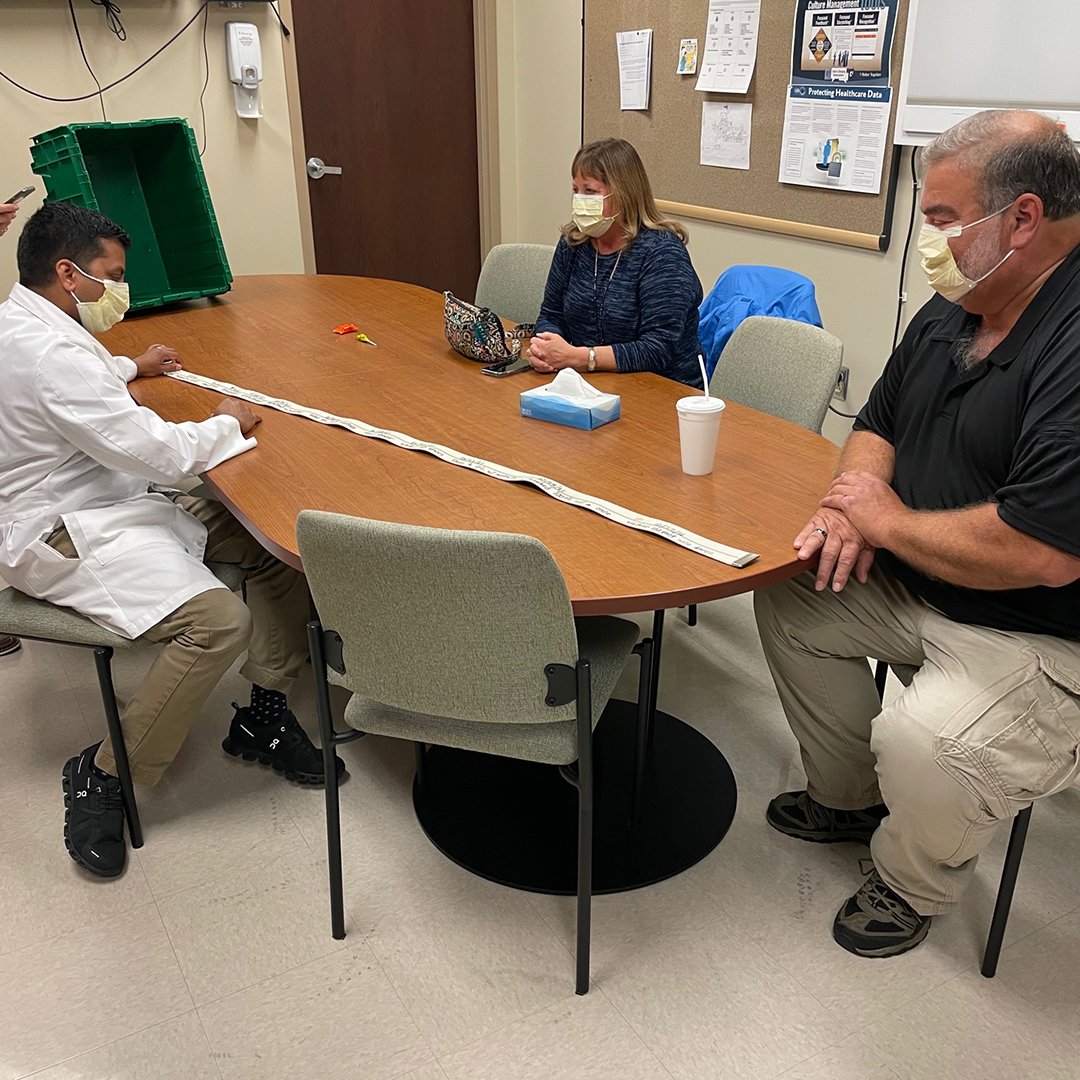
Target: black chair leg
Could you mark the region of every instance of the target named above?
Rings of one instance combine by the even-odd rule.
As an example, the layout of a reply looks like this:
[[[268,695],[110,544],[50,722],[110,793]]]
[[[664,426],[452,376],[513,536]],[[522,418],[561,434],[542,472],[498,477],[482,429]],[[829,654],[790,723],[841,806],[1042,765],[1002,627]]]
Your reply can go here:
[[[143,838],[126,748],[111,673],[112,648],[102,646],[94,648],[94,657],[110,741],[119,779],[123,804],[131,846],[135,849],[143,847]]]
[[[883,700],[884,693],[889,671],[889,666],[885,661],[879,660],[876,665],[874,677],[879,700]]]
[[[652,671],[649,698],[648,723],[649,724],[648,743],[652,746],[655,735],[655,717],[657,705],[661,655],[665,614],[664,610],[654,611],[652,639]]]
[[[630,822],[631,831],[636,831],[640,823],[641,805],[647,757],[647,747],[650,730],[650,715],[651,687],[653,679],[653,640],[645,637],[635,648],[640,660],[636,741],[635,748],[635,764]]]
[[[697,604],[692,604],[688,606],[687,619],[688,625],[692,627],[697,625]]]
[[[591,912],[593,859],[594,791],[591,672],[588,659],[579,659],[575,668],[576,682],[578,760],[574,764],[558,766],[559,775],[578,790],[578,833],[575,994],[584,996],[589,990],[591,934]]]
[[[591,670],[587,660],[579,660],[577,666],[577,699],[578,759],[577,782],[579,809],[578,843],[576,972],[575,993],[582,996],[588,992],[590,975],[592,880],[593,864],[593,752]]]
[[[1025,842],[1032,807],[1030,805],[1017,814],[1014,820],[1003,868],[990,930],[988,936],[980,974],[990,979],[995,975]]]
[[[323,755],[328,864],[332,937],[336,940],[345,939],[339,800],[335,745],[336,741],[332,718],[321,625],[310,621],[308,628],[310,654],[315,682],[316,704]]]

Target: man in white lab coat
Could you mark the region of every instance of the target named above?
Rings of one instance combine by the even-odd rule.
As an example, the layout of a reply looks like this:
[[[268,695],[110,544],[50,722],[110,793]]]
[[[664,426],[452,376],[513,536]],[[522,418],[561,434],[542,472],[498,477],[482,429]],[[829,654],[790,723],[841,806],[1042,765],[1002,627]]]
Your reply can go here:
[[[175,351],[158,344],[134,360],[113,356],[93,337],[116,324],[128,306],[124,257],[129,238],[118,226],[94,211],[56,202],[42,207],[27,222],[17,246],[20,281],[0,308],[0,364],[3,370],[4,404],[0,414],[0,571],[20,591],[76,610],[119,635],[161,643],[163,648],[121,716],[134,781],[153,785],[175,756],[207,696],[238,655],[248,649],[242,674],[253,683],[251,705],[238,709],[222,746],[228,753],[265,764],[301,783],[322,784],[322,758],[287,707],[287,695],[306,661],[307,588],[302,575],[271,556],[217,502],[180,494],[169,488],[257,445],[248,435],[260,419],[241,402],[225,398],[206,421],[171,424],[133,401],[126,383],[138,375],[159,375],[181,367]],[[70,759],[64,767],[65,845],[79,866],[107,878],[122,873],[126,858],[122,808],[111,748],[107,740]],[[246,572],[247,605],[210,574],[203,559],[236,564]]]

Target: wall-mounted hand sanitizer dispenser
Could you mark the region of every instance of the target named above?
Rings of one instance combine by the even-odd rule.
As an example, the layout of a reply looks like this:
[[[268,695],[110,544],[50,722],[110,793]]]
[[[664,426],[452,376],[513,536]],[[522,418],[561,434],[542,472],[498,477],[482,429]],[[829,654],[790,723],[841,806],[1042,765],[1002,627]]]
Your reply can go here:
[[[246,118],[258,118],[262,115],[259,106],[259,84],[262,79],[262,66],[260,40],[257,27],[253,23],[230,21],[226,23],[227,49],[227,62],[229,79],[234,85],[234,93],[237,115]]]

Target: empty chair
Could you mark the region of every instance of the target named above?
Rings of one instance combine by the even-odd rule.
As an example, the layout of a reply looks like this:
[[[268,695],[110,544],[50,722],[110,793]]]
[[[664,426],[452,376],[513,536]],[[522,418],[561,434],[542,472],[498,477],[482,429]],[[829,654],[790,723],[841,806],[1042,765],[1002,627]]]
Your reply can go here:
[[[819,327],[789,319],[763,316],[748,316],[738,326],[724,348],[710,380],[710,393],[726,400],[733,400],[792,422],[819,433],[836,385],[843,358],[843,344],[836,337]],[[696,605],[691,605],[687,620],[694,626],[697,618]]]
[[[836,337],[821,328],[793,320],[751,315],[741,322],[724,348],[710,381],[710,392],[722,398],[733,400],[798,424],[819,433],[835,388],[843,357],[843,345]]]
[[[534,323],[538,318],[555,247],[549,245],[527,244],[500,244],[490,249],[482,266],[476,289],[476,305],[491,309],[502,318],[517,323]]]
[[[641,654],[638,715],[639,748],[644,741],[651,643],[635,648],[636,625],[610,616],[574,620],[564,579],[547,549],[535,538],[512,534],[451,531],[387,523],[316,511],[303,511],[297,524],[299,547],[318,617],[308,625],[324,754],[333,754],[334,746],[364,731],[414,741],[420,765],[428,743],[557,766],[578,793],[577,954],[576,992],[588,990],[592,879],[593,731],[631,651]],[[326,796],[332,935],[345,937],[336,771],[327,772]],[[352,732],[335,733],[329,699],[327,666],[334,670],[333,680],[354,692],[343,714]]]

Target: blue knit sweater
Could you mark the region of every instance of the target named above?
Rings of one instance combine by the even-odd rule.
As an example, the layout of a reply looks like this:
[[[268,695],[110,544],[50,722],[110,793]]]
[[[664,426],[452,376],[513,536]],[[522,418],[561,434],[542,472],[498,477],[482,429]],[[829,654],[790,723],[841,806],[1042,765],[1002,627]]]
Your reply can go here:
[[[633,242],[618,253],[599,256],[590,242],[571,247],[563,237],[558,243],[547,282],[536,332],[555,332],[577,347],[612,345],[619,372],[652,371],[695,386],[701,382],[698,366],[698,308],[703,298],[702,288],[683,242],[667,230],[643,228]]]

